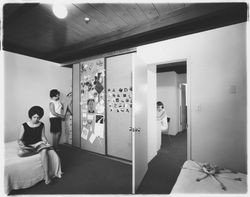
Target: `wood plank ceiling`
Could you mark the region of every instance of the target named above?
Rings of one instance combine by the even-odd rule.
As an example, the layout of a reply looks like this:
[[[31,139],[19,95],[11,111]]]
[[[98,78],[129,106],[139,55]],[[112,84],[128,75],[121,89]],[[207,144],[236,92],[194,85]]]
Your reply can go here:
[[[184,35],[222,26],[246,21],[247,17],[247,3],[212,3],[202,4],[170,3],[158,4],[154,3],[140,4],[111,4],[99,3],[94,4],[90,3],[82,4],[67,4],[68,14],[67,19],[59,19],[55,17],[52,11],[52,5],[48,4],[31,3],[15,4],[4,4],[3,11],[3,49],[9,51],[60,63],[67,64],[82,58],[91,56],[106,52],[133,47],[152,42]],[[88,16],[91,22],[87,23],[83,19]]]

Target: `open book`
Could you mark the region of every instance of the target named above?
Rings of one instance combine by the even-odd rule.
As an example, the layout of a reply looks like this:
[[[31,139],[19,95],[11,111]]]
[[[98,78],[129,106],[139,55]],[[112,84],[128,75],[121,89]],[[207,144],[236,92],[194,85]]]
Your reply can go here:
[[[43,141],[41,141],[37,142],[37,143],[22,147],[24,149],[36,152],[40,152],[41,150],[46,149],[52,148],[53,147],[49,144]]]

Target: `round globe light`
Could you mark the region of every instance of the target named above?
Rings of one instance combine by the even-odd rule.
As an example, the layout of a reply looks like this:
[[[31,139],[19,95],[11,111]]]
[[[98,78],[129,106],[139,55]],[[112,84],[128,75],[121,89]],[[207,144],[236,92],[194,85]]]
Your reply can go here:
[[[65,18],[67,16],[68,12],[66,6],[61,4],[54,4],[52,8],[53,12],[55,15],[57,17],[61,19]]]

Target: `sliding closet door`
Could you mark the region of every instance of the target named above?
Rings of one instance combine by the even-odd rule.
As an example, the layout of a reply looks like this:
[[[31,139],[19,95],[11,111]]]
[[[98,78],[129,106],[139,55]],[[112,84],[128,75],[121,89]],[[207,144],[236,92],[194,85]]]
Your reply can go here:
[[[128,54],[110,57],[106,59],[106,69],[107,77],[106,81],[107,89],[107,153],[108,155],[132,161],[132,138],[131,131],[129,131],[129,127],[131,127],[132,107],[132,72],[132,53]]]
[[[97,59],[80,63],[80,124],[81,132],[80,136],[81,142],[81,147],[82,149],[102,154],[105,154],[105,73],[104,58],[99,58],[101,59]]]

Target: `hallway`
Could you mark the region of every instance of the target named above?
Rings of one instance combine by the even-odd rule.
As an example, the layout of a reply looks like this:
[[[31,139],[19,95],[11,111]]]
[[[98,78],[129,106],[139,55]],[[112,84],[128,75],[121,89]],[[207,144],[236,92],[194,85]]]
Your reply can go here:
[[[179,174],[181,168],[183,164],[187,159],[187,131],[185,130],[179,133],[175,136],[171,136],[170,142],[167,135],[162,134],[162,145],[156,157],[152,159],[148,166],[148,170],[141,184],[136,193],[141,194],[169,194],[171,191]]]

